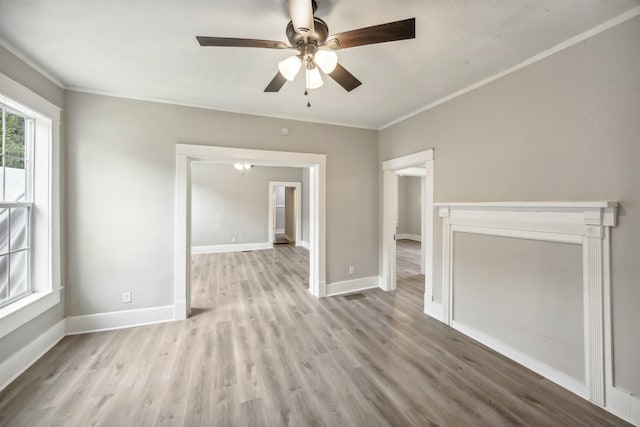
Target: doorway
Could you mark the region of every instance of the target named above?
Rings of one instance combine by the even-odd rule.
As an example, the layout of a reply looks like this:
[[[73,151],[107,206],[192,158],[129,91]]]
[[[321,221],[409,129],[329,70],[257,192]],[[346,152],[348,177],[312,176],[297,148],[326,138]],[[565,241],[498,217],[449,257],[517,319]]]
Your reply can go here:
[[[273,245],[290,244],[300,246],[302,241],[301,224],[301,182],[269,182],[269,199],[270,203],[269,222],[269,243]]]
[[[174,319],[179,320],[186,319],[191,313],[191,168],[193,161],[205,161],[232,165],[237,162],[259,166],[277,166],[307,168],[309,172],[309,291],[315,297],[326,296],[326,189],[326,155],[322,154],[301,153],[185,144],[176,144],[176,173],[175,177],[176,191],[175,240],[174,312]]]
[[[382,274],[381,287],[386,291],[394,291],[397,287],[397,247],[396,243],[397,235],[398,200],[398,175],[414,168],[424,169],[424,187],[421,199],[421,269],[424,274],[424,308],[425,312],[431,309],[433,298],[433,248],[434,214],[433,200],[434,186],[434,150],[431,149],[382,162],[383,178],[383,197]]]
[[[414,288],[421,293],[425,293],[424,284],[424,243],[422,238],[424,225],[424,215],[423,202],[426,170],[423,166],[396,171],[397,183],[396,228],[396,278],[397,286],[405,286]]]

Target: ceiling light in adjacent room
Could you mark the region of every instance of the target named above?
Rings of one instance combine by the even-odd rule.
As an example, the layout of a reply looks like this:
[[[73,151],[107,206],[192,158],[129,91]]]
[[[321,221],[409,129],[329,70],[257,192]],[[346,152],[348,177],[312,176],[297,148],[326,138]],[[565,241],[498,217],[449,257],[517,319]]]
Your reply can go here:
[[[235,163],[234,166],[234,168],[240,171],[244,171],[248,170],[254,166],[248,163]]]

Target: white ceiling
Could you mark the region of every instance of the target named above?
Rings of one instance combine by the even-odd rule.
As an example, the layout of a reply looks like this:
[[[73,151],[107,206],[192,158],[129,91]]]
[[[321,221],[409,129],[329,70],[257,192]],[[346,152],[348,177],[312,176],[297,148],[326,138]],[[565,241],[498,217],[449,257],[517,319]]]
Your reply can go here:
[[[277,62],[291,55],[290,51],[247,48],[202,48],[195,40],[195,35],[268,39],[286,41],[284,30],[289,19],[285,0],[136,0],[65,0],[1,0],[0,5],[0,39],[48,72],[69,88],[143,99],[159,100],[231,111],[377,129],[399,118],[510,67],[640,5],[640,0],[427,0],[318,0],[317,16],[325,20],[334,33],[416,16],[416,39],[354,48],[338,51],[340,63],[362,81],[362,85],[349,94],[327,76],[323,87],[311,93],[312,108],[307,108],[302,73],[278,93],[262,92],[277,71]]]

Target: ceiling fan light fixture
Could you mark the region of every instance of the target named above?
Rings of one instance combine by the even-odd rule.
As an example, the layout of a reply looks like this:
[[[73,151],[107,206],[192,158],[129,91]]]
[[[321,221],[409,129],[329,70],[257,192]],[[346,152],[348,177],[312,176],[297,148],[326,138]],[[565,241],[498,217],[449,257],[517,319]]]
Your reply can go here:
[[[281,74],[289,81],[293,81],[301,67],[302,61],[298,56],[294,55],[278,63],[278,68]]]
[[[334,71],[337,65],[338,61],[338,57],[336,53],[332,51],[326,50],[318,50],[314,57],[314,61],[316,64],[324,73],[329,74]]]
[[[317,89],[323,85],[323,81],[318,67],[313,66],[312,68],[306,68],[306,89]]]

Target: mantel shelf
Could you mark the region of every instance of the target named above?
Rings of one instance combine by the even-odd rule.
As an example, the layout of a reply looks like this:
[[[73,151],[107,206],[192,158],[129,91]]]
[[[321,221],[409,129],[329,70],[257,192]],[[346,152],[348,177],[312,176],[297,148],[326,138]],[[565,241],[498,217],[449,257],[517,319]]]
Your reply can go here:
[[[507,202],[437,202],[433,204],[437,207],[468,208],[507,208],[552,209],[584,209],[613,208],[618,207],[618,202],[610,201],[536,201],[532,202],[512,201]]]

